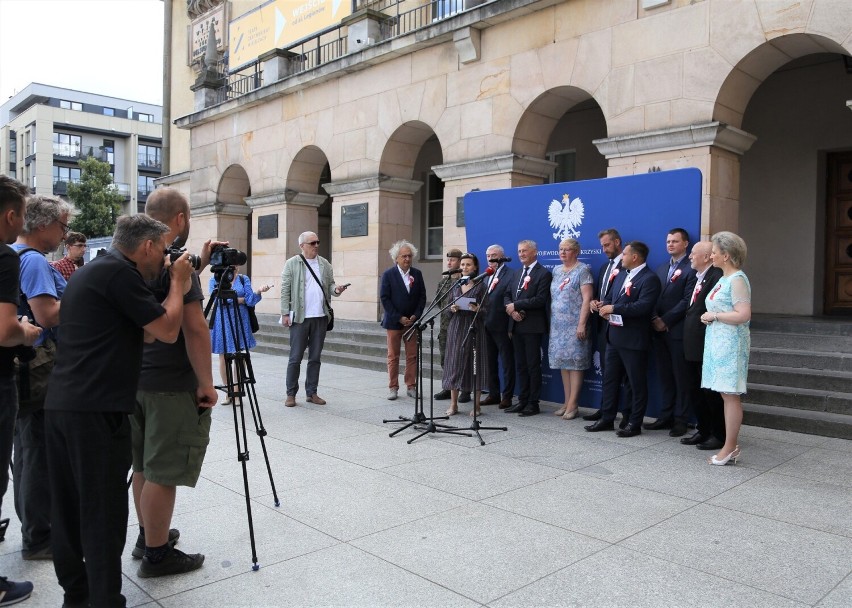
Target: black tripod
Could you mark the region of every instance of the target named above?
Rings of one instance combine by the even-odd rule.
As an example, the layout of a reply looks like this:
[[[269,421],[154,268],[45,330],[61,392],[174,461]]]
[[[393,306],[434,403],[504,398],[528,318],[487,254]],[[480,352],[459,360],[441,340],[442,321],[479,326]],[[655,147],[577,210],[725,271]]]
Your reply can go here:
[[[226,385],[216,387],[232,399],[237,455],[237,460],[241,463],[246,503],[247,516],[252,554],[252,570],[256,571],[260,568],[257,558],[249,487],[246,462],[250,459],[247,443],[247,432],[243,402],[243,396],[247,398],[256,433],[259,438],[273,495],[275,507],[279,507],[280,503],[275,486],[264,438],[267,434],[262,421],[255,390],[255,379],[246,340],[245,329],[239,315],[237,296],[231,285],[235,275],[235,266],[230,266],[222,268],[213,266],[212,270],[216,279],[216,287],[211,294],[209,302],[205,310],[205,318],[211,311],[209,325],[212,330],[218,315],[224,350],[228,350],[228,339],[230,337],[234,352],[225,352]]]

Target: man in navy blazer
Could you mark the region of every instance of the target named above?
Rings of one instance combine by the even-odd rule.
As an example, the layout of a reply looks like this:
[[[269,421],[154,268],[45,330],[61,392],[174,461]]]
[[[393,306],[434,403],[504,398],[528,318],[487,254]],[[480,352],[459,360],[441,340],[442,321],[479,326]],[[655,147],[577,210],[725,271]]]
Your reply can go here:
[[[683,324],[683,350],[687,368],[687,397],[690,408],[695,412],[698,422],[696,434],[680,439],[681,444],[694,445],[701,450],[718,450],[725,444],[726,436],[723,400],[719,392],[701,388],[702,370],[706,326],[701,320],[701,316],[706,310],[706,298],[721,277],[722,270],[712,265],[710,259],[712,247],[709,241],[701,241],[695,244],[689,257],[693,268],[696,272],[696,281]]]
[[[683,351],[683,321],[695,283],[695,271],[691,268],[687,254],[690,238],[684,228],[673,228],[667,233],[666,246],[671,259],[659,267],[656,272],[662,287],[652,320],[653,334],[653,346],[661,394],[660,412],[657,421],[643,425],[647,430],[671,429],[669,435],[675,437],[683,436],[687,430],[687,423],[691,414],[688,408],[687,389],[687,371]]]
[[[389,378],[389,400],[397,400],[399,385],[399,360],[403,333],[422,315],[426,301],[426,290],[422,273],[412,266],[413,258],[417,256],[417,247],[405,240],[400,240],[392,246],[389,253],[395,265],[384,272],[381,279],[380,298],[384,311],[381,324],[387,331],[387,363]],[[416,388],[417,338],[416,334],[405,342],[406,365],[404,375],[408,397],[416,398]]]
[[[511,406],[515,385],[515,362],[513,345],[509,335],[509,327],[510,317],[505,313],[504,297],[511,282],[509,278],[514,272],[499,260],[505,257],[505,251],[501,245],[496,244],[489,247],[486,251],[487,265],[496,272],[488,279],[485,312],[485,324],[487,360],[489,384],[488,389],[489,395],[480,405],[492,405],[499,404],[501,410]],[[503,388],[501,392],[498,368],[503,370]]]
[[[521,417],[537,415],[540,411],[539,403],[542,381],[542,338],[549,328],[549,315],[551,272],[537,262],[537,244],[530,240],[521,240],[518,245],[518,257],[523,267],[511,274],[508,280],[509,284],[504,294],[505,313],[510,317],[509,330],[512,336],[516,367],[516,377],[519,384],[519,400],[517,405],[506,409],[506,413],[518,413]]]
[[[608,321],[606,361],[601,412],[601,419],[585,428],[589,433],[614,429],[614,420],[617,412],[620,383],[623,375],[627,375],[632,394],[631,413],[628,425],[616,433],[620,437],[630,437],[641,434],[641,426],[648,400],[647,374],[648,368],[648,353],[651,337],[651,319],[661,288],[660,280],[646,265],[648,246],[641,242],[633,241],[625,247],[622,256],[622,267],[628,271],[618,273],[599,313]]]

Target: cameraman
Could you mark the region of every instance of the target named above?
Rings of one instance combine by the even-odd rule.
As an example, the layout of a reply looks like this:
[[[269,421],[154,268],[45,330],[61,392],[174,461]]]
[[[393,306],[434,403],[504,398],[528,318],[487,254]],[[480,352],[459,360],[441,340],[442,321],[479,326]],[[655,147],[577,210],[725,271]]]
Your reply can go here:
[[[44,399],[55,358],[61,296],[66,286],[66,281],[57,270],[50,265],[43,254],[55,250],[66,235],[74,207],[66,201],[50,196],[31,196],[27,201],[23,232],[12,247],[20,257],[20,275],[21,303],[19,314],[26,315],[45,330],[35,345],[36,356],[31,362],[19,364],[19,410],[14,441],[13,479],[16,510],[22,525],[22,559],[27,560],[51,559],[50,538],[50,495],[47,474],[46,447],[44,441]]]
[[[169,271],[175,286],[161,305],[144,282],[158,278],[164,266],[167,226],[145,215],[119,217],[110,251],[76,271],[64,294],[60,314],[62,338],[45,403],[45,422],[51,496],[52,543],[55,572],[64,591],[65,607],[124,607],[126,602],[122,592],[121,554],[126,540],[128,511],[126,475],[131,459],[131,434],[128,414],[133,412],[142,358],[143,338],[176,342],[183,318],[183,295],[189,290],[192,267],[187,253],[170,264]]]
[[[190,290],[185,294],[181,330],[176,341],[170,344],[158,341],[145,344],[135,408],[131,420],[133,451],[133,497],[139,521],[139,534],[132,552],[134,558],[143,558],[136,575],[146,578],[188,572],[201,567],[204,561],[203,554],[187,554],[173,547],[180,533],[170,527],[178,485],[192,487],[197,483],[209,439],[211,420],[210,408],[216,404],[217,394],[213,386],[210,335],[203,312],[203,295],[198,275],[192,272]],[[178,190],[158,187],[147,199],[145,213],[169,227],[165,241],[180,246],[186,242],[190,228],[190,211],[188,201]],[[170,292],[170,273],[164,269],[157,280],[147,282],[159,302]],[[209,259],[209,243],[205,247]]]
[[[18,410],[17,389],[14,373],[14,361],[17,345],[32,346],[43,331],[25,318],[18,320],[17,311],[19,300],[19,256],[7,245],[13,243],[22,230],[25,216],[25,203],[28,192],[27,187],[13,179],[0,174],[0,504],[7,489],[15,423]],[[0,575],[0,599],[11,604],[24,600],[31,595],[33,587],[30,582],[13,582]],[[0,539],[5,531],[4,526],[0,532]]]

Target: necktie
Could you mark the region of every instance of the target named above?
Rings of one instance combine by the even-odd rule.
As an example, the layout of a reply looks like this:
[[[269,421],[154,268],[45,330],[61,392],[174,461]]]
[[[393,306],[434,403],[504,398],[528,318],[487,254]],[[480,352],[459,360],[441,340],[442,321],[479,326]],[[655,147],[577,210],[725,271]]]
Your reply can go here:
[[[528,275],[529,270],[529,266],[525,266],[524,271],[522,275],[519,283],[517,289],[516,298],[521,292],[523,287],[524,281]]]
[[[601,298],[604,298],[608,292],[609,288],[609,281],[612,269],[615,261],[611,259],[608,264],[605,272],[603,278],[603,283],[600,290]]]
[[[670,263],[670,267],[667,276],[667,281],[670,282],[671,280],[672,275],[674,271],[677,266],[677,262],[673,260]]]

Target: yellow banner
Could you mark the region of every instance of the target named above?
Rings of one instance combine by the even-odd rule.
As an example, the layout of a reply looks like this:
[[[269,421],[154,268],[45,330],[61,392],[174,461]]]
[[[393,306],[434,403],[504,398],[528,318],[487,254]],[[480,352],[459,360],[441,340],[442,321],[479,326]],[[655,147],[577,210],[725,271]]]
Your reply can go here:
[[[352,0],[270,0],[270,1],[232,20],[229,25],[229,66],[232,71],[257,59],[259,55],[276,48],[284,48],[296,41],[309,36],[339,22],[352,13]]]

